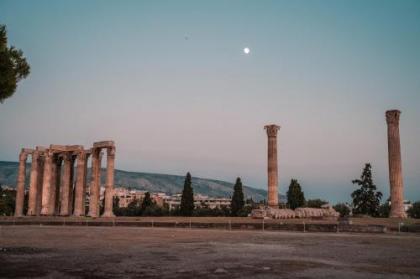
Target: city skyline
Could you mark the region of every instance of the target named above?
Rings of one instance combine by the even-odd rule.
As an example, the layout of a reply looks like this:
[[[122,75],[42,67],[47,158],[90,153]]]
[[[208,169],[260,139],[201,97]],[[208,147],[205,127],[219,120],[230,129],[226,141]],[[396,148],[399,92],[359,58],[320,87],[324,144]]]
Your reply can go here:
[[[419,154],[420,128],[417,122],[420,117],[420,52],[420,4],[415,1],[354,1],[350,2],[316,1],[302,3],[291,1],[264,2],[238,1],[208,3],[191,1],[155,3],[128,1],[121,5],[105,1],[96,2],[0,1],[0,23],[7,25],[10,44],[22,49],[32,68],[31,75],[18,86],[17,93],[0,106],[2,138],[0,145],[0,159],[6,161],[17,161],[17,154],[21,146],[46,145],[50,143],[86,144],[99,140],[115,140],[117,148],[116,169],[132,171],[185,175],[188,170],[193,176],[233,182],[240,175],[244,184],[262,189],[267,189],[266,165],[267,147],[264,125],[273,123],[282,127],[278,133],[279,193],[285,194],[292,178],[298,178],[307,198],[321,198],[333,202],[350,201],[350,193],[356,188],[350,181],[359,177],[366,162],[372,163],[375,183],[384,194],[383,201],[389,197],[387,145],[385,110],[398,109],[402,111],[400,126],[405,199],[420,200],[420,158]]]

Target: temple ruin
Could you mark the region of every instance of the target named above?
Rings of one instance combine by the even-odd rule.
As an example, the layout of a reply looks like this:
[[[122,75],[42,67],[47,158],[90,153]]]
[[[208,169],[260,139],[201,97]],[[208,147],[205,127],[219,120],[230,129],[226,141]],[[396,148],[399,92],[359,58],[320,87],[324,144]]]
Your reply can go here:
[[[19,167],[18,171],[15,216],[19,217],[24,215],[25,176],[27,159],[31,156],[31,167],[30,174],[28,208],[26,215],[31,216],[85,216],[87,195],[89,192],[88,216],[99,217],[100,209],[100,186],[102,150],[106,150],[107,157],[104,208],[103,217],[113,217],[113,197],[114,177],[115,145],[113,141],[103,141],[94,143],[92,148],[86,150],[80,145],[52,145],[48,148],[38,147],[34,149],[22,148],[19,158]],[[91,179],[87,190],[87,170],[89,156],[92,156]]]

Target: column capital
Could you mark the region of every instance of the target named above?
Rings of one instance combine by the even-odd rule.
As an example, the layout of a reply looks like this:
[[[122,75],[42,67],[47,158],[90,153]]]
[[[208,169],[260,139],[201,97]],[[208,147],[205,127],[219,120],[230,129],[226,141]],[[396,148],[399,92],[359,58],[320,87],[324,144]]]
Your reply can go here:
[[[22,149],[19,155],[19,161],[25,161],[27,160],[28,154],[24,149]]]
[[[269,137],[276,137],[277,135],[278,130],[279,132],[280,126],[273,124],[268,125],[264,126],[265,131],[266,130],[268,138]]]
[[[107,156],[108,158],[113,157],[115,157],[115,153],[116,151],[115,146],[111,146],[113,147],[108,147],[107,150]]]
[[[400,117],[401,111],[397,110],[390,110],[386,111],[386,120],[387,124],[397,124],[399,123],[399,119]]]

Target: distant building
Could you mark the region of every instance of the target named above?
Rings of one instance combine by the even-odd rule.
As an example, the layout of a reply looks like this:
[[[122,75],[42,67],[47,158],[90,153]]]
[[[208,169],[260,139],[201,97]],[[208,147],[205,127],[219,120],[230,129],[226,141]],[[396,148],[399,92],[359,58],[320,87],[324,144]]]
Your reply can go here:
[[[128,207],[129,204],[135,200],[142,201],[147,191],[141,190],[131,190],[125,187],[114,187],[114,197],[118,197],[119,201],[119,207],[123,208]],[[227,198],[215,198],[202,195],[199,194],[194,196],[194,203],[196,207],[201,207],[205,206],[211,208],[211,209],[225,207],[230,207],[231,199]],[[165,193],[160,192],[156,193],[150,193],[151,198],[158,206],[162,207],[166,205],[168,206],[169,210],[173,210],[180,206],[181,200],[181,194],[169,195]],[[104,195],[105,189],[104,187],[101,187],[100,196],[101,201]]]

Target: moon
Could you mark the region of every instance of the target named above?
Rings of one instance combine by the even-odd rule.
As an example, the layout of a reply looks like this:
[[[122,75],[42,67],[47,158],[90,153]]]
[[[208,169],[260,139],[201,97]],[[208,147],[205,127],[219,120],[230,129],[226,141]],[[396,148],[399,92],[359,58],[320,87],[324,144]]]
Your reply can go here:
[[[246,46],[243,50],[243,51],[245,54],[249,54],[250,53],[250,49],[247,47]]]

